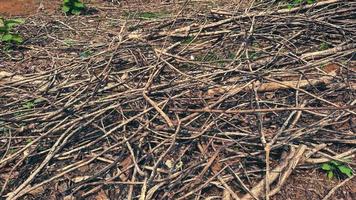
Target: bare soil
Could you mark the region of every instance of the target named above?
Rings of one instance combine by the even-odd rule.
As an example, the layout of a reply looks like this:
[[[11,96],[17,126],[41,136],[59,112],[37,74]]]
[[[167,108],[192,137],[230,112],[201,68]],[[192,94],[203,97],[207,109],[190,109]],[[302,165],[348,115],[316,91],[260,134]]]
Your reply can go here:
[[[48,12],[53,13],[54,11],[59,9],[59,6],[61,2],[56,0],[0,0],[0,17],[1,15],[9,17],[14,16],[28,16],[37,14],[39,12]]]
[[[341,1],[322,1],[325,5],[307,8],[302,7],[290,13],[285,10],[287,5],[265,1],[197,1],[123,1],[118,5],[102,0],[87,1],[89,9],[81,16],[65,16],[60,10],[60,1],[12,0],[0,0],[0,15],[7,17],[26,17],[26,23],[16,29],[25,39],[24,44],[11,46],[0,44],[0,139],[0,199],[5,199],[12,195],[21,199],[129,199],[140,199],[145,194],[153,199],[186,199],[216,199],[231,200],[235,194],[241,198],[248,193],[236,176],[251,190],[266,177],[267,162],[271,174],[276,166],[287,164],[270,186],[275,187],[289,168],[292,172],[276,195],[270,197],[274,200],[323,199],[331,190],[348,177],[340,174],[329,180],[319,166],[330,159],[349,151],[345,165],[355,170],[355,70],[355,45],[356,31],[351,21],[356,19],[351,14],[356,8],[354,4]],[[352,178],[335,191],[328,199],[343,200],[356,200],[356,179]],[[276,137],[268,162],[263,140],[271,141]],[[298,161],[295,168],[289,167],[293,161],[287,159],[289,154]],[[292,152],[305,147],[303,155],[299,157]],[[264,200],[264,186],[257,196]],[[317,145],[326,146],[316,150]],[[321,159],[325,161],[313,163]]]

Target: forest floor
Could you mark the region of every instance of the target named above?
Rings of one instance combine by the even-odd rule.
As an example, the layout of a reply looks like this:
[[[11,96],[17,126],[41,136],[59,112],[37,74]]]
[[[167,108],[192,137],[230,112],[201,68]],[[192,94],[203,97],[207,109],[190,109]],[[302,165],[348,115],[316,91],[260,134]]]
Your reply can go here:
[[[15,29],[26,40],[20,45],[0,44],[0,199],[182,199],[285,199],[335,199],[356,200],[356,136],[355,132],[356,44],[356,2],[339,0],[316,1],[312,3],[294,4],[289,1],[229,1],[225,0],[149,1],[140,0],[124,1],[118,4],[102,0],[86,1],[87,10],[80,15],[63,15],[59,1],[24,0],[0,0],[0,14],[5,18],[23,18],[26,22]]]

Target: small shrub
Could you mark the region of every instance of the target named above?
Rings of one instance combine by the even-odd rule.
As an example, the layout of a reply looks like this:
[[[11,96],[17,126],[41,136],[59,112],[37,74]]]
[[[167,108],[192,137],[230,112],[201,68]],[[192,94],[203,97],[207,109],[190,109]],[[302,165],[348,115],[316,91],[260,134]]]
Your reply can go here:
[[[7,19],[0,18],[0,41],[8,43],[14,43],[19,44],[23,42],[23,38],[18,34],[13,31],[13,28],[16,26],[24,23],[24,20],[22,19],[11,19],[5,20]]]
[[[330,161],[330,162],[322,164],[321,167],[321,169],[325,171],[327,173],[327,177],[331,180],[334,176],[336,172],[337,173],[345,175],[349,177],[351,177],[353,173],[351,168],[349,166],[345,165],[342,163],[335,161]]]
[[[67,14],[71,14],[78,15],[82,13],[83,10],[84,12],[85,7],[84,3],[83,3],[79,0],[63,0],[62,11]]]

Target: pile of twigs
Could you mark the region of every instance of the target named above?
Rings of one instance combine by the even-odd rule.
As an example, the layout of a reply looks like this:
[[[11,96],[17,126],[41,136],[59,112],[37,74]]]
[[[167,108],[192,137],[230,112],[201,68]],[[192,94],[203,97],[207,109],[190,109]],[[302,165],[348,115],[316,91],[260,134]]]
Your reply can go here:
[[[355,22],[356,3],[349,1],[330,0],[294,8],[277,8],[269,3],[259,3],[240,11],[218,10],[192,16],[178,15],[169,19],[138,21],[132,20],[122,25],[111,42],[92,46],[93,54],[87,57],[69,60],[67,65],[41,73],[26,75],[0,71],[0,146],[1,194],[8,199],[16,199],[26,195],[37,195],[46,193],[60,197],[86,197],[107,191],[112,199],[197,199],[215,196],[238,199],[268,198],[279,191],[293,170],[300,165],[308,166],[334,160],[355,166],[351,159],[355,152],[356,137],[353,125],[355,113],[355,68],[351,67],[354,62],[356,28]],[[344,152],[335,151],[336,147]]]

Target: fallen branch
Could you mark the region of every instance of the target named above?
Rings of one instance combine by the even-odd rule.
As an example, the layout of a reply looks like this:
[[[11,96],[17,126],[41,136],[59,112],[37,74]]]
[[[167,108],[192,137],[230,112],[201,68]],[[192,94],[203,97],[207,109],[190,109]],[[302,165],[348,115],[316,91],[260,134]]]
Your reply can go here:
[[[351,110],[356,108],[356,105],[350,105],[352,106],[336,107],[287,107],[264,109],[252,109],[248,110],[238,109],[239,110],[233,109],[226,110],[214,109],[187,109],[173,108],[169,108],[170,112],[171,111],[182,113],[188,112],[193,113],[214,113],[235,114],[240,114],[244,113],[245,114],[262,113],[275,112],[296,111],[317,111],[338,110],[346,110],[351,109]]]
[[[269,172],[269,181],[267,181],[271,184],[275,181],[276,181],[278,177],[281,177],[279,184],[278,182],[276,188],[272,190],[269,194],[270,195],[276,194],[294,169],[298,165],[299,161],[302,157],[306,149],[306,145],[300,145],[296,151],[292,149],[286,159],[280,164]],[[252,196],[251,195],[251,194],[246,194],[240,199],[243,200],[247,200],[254,199],[253,197],[254,196],[259,197],[264,194],[265,184],[265,180],[263,179],[256,185],[251,189],[251,193],[254,195]]]

